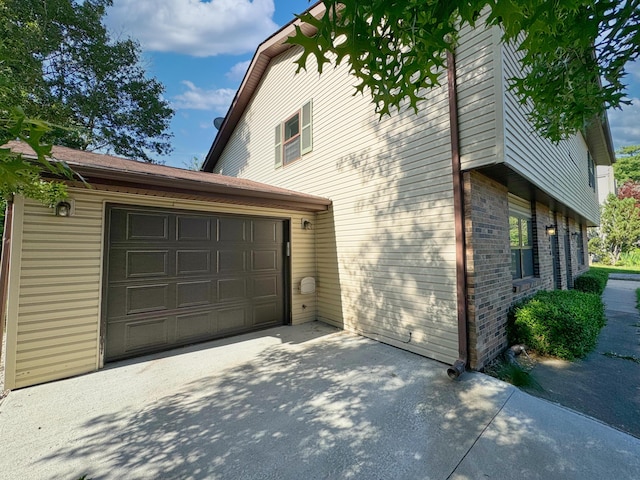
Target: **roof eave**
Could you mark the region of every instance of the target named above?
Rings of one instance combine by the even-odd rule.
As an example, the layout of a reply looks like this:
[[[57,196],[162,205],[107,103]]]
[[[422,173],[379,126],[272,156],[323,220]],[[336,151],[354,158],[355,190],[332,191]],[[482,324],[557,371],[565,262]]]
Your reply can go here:
[[[586,129],[586,142],[595,164],[607,166],[615,163],[615,151],[613,144],[612,137],[608,120],[606,113],[600,118],[595,118],[589,124]]]
[[[293,45],[284,43],[286,39],[295,34],[295,26],[300,27],[305,34],[310,36],[316,32],[316,28],[302,22],[297,18],[284,26],[258,46],[239,88],[236,93],[227,113],[200,170],[212,172],[215,167],[220,156],[261,81],[264,74],[271,60],[278,55],[293,47]],[[319,1],[306,11],[317,17],[321,16],[325,11],[324,3]]]

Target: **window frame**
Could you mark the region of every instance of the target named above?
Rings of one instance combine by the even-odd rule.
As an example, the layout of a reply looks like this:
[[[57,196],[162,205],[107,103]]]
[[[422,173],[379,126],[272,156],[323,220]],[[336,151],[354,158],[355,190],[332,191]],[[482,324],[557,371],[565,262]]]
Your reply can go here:
[[[298,160],[302,157],[301,148],[301,109],[282,122],[282,129],[281,127],[282,135],[281,145],[282,151],[282,167],[286,166]],[[297,156],[292,159],[287,161],[285,153],[287,145],[289,145],[297,140],[298,142]],[[288,139],[286,139],[287,124],[295,118],[297,118],[298,128],[296,134],[292,136]]]
[[[275,126],[275,168],[277,169],[285,167],[299,160],[313,150],[313,111],[312,100],[307,100],[297,111]],[[298,142],[297,156],[289,160],[285,160],[285,148],[295,142]],[[297,117],[298,129],[297,134],[285,139],[288,123]]]
[[[595,165],[592,158],[589,152],[587,152],[588,172],[588,184],[593,190],[595,193],[596,185]]]
[[[511,263],[510,268],[513,281],[535,278],[536,264],[534,241],[535,222],[530,202],[509,194],[509,242],[511,258]],[[512,218],[517,219],[518,237],[518,246],[512,244],[511,234],[512,230]],[[514,252],[517,252],[518,265],[513,270],[513,260]],[[526,229],[527,243],[523,244],[523,229]],[[529,255],[523,255],[525,251],[530,252]],[[528,270],[532,273],[524,275]],[[531,258],[530,262],[527,258]]]

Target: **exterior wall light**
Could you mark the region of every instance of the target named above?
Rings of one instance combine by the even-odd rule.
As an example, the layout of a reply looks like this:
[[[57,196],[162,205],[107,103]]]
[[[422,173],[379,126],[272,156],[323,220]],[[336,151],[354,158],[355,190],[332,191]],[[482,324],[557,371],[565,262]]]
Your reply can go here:
[[[546,226],[545,230],[547,235],[550,236],[555,236],[557,232],[556,229],[557,228],[553,225],[548,225],[550,226]]]
[[[308,219],[304,218],[302,218],[301,221],[301,225],[302,229],[307,230],[311,230],[312,228],[312,224]]]
[[[64,217],[68,217],[73,215],[73,206],[72,202],[68,201],[61,201],[56,204],[54,208],[56,216]]]

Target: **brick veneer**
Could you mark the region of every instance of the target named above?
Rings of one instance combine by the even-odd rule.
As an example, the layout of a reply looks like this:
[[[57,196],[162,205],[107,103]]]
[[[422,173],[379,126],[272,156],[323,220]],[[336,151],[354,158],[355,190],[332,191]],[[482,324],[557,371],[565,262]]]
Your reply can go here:
[[[555,289],[552,247],[552,242],[557,242],[558,255],[557,262],[558,284],[561,289],[569,288],[569,281],[588,269],[587,262],[579,263],[577,242],[580,236],[571,234],[578,233],[582,229],[583,248],[586,253],[586,229],[574,220],[553,212],[544,204],[537,202],[532,207],[534,263],[534,277],[520,281],[513,281],[510,272],[511,259],[509,237],[509,207],[507,187],[477,172],[465,172],[464,177],[464,196],[467,275],[467,312],[469,336],[469,357],[471,368],[480,370],[508,346],[506,327],[509,308],[515,303],[529,297],[539,290]],[[558,227],[556,236],[547,236],[546,227],[550,225]],[[565,257],[569,244],[570,266]],[[572,267],[568,278],[567,266]]]
[[[466,172],[464,176],[464,194],[467,276],[467,298],[470,364],[473,369],[480,369],[491,359],[498,355],[507,345],[506,330],[507,313],[512,300],[511,258],[509,240],[508,200],[506,187],[475,172]]]

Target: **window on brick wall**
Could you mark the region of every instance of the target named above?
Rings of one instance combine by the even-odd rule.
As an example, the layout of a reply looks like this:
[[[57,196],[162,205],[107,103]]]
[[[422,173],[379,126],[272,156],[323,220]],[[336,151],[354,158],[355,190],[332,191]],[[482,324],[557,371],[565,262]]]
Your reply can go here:
[[[533,232],[533,224],[530,206],[528,208],[525,200],[510,198],[509,217],[509,227],[511,258],[511,271],[513,279],[520,279],[534,276]]]
[[[577,246],[577,251],[578,263],[581,267],[585,265],[585,256],[583,232],[582,225],[580,225],[579,228],[580,229],[576,236]]]

